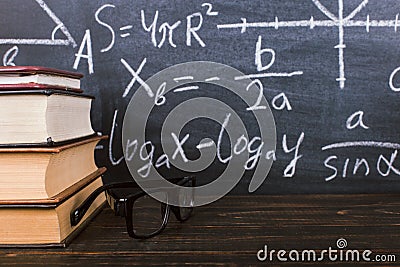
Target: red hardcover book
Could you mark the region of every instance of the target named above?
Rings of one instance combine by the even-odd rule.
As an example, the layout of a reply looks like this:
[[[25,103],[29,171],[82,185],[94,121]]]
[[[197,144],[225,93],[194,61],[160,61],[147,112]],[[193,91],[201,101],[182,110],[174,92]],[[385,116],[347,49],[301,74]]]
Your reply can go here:
[[[0,92],[3,91],[15,91],[36,90],[61,90],[70,91],[76,93],[82,93],[83,91],[84,90],[74,88],[70,88],[61,86],[53,85],[40,84],[31,82],[31,83],[11,84],[0,84]]]
[[[74,72],[67,71],[51,68],[36,66],[6,66],[4,67],[0,67],[0,83],[3,87],[7,87],[6,85],[13,87],[17,89],[19,85],[26,88],[27,85],[32,83],[34,88],[35,84],[40,85],[46,85],[54,86],[58,87],[53,89],[61,88],[66,89],[68,88],[76,90],[80,90],[80,80],[83,76],[82,74]]]

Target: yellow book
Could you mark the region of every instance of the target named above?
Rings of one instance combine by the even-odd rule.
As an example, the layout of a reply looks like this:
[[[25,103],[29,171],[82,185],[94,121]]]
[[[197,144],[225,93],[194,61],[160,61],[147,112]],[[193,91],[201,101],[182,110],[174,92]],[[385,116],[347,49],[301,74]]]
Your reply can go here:
[[[97,170],[94,157],[94,152],[96,144],[102,139],[107,137],[93,137],[65,145],[53,147],[10,148],[0,148],[0,200],[25,199],[43,199],[53,197],[61,192],[66,188],[70,186]]]
[[[103,192],[91,206],[81,222],[76,226],[72,227],[70,221],[70,212],[81,204],[91,193],[102,185],[102,180],[101,176],[106,170],[106,168],[100,168],[80,181],[69,187],[54,197],[42,199],[10,200],[0,200],[0,247],[19,246],[66,246],[102,208],[106,200]]]

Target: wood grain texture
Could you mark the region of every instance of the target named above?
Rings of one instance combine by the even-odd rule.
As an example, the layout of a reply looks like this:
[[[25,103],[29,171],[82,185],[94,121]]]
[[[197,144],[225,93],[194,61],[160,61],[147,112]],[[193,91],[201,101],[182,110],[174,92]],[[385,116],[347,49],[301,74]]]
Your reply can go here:
[[[292,250],[313,249],[317,251],[331,247],[335,250],[337,238],[345,238],[348,243],[347,249],[372,250],[374,254],[394,254],[400,263],[400,233],[398,228],[400,224],[400,195],[289,195],[267,196],[228,196],[217,202],[204,207],[196,208],[193,218],[184,223],[178,223],[172,215],[163,234],[149,240],[141,241],[129,238],[126,231],[124,218],[114,217],[112,210],[107,208],[65,249],[4,249],[0,251],[0,264],[9,266],[14,265],[29,265],[33,266],[44,265],[98,265],[102,264],[112,266],[137,265],[172,265],[195,264],[216,266],[220,265],[237,266],[257,265],[261,263],[256,259],[256,254],[265,244],[270,249],[281,249]],[[343,262],[331,262],[327,261],[323,264],[343,266]],[[396,264],[387,262],[378,266],[396,266]],[[310,264],[296,262],[291,264],[295,266]],[[365,261],[356,264],[371,265]],[[274,264],[283,265],[275,259]],[[271,263],[263,262],[264,266]]]

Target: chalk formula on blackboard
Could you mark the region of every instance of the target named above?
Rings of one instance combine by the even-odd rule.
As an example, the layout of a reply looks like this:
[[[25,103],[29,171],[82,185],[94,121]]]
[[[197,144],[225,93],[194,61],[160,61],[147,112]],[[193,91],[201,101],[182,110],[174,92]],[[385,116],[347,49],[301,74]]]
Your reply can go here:
[[[6,0],[0,2],[0,50],[3,65],[39,65],[82,72],[85,76],[82,86],[86,93],[95,95],[92,116],[95,129],[109,135],[110,139],[97,147],[97,160],[110,169],[104,181],[132,179],[125,161],[137,159],[143,163],[137,171],[138,176],[151,177],[150,165],[164,175],[174,176],[186,174],[180,167],[188,166],[203,153],[214,153],[215,161],[208,167],[196,173],[201,184],[211,182],[240,154],[249,153],[249,159],[242,165],[243,177],[233,191],[245,193],[258,165],[265,161],[273,161],[272,169],[256,192],[261,193],[317,193],[398,192],[400,188],[400,163],[398,157],[400,130],[398,104],[400,85],[400,42],[399,23],[400,3],[395,0],[309,0],[297,1],[281,0],[259,1],[140,1],[114,0],[106,1]],[[218,85],[222,78],[218,70],[212,71],[198,81],[198,74],[185,71],[154,85],[147,81],[157,73],[174,65],[201,61],[217,62],[235,68],[242,73],[229,78],[231,83],[249,81],[240,88],[248,103]],[[216,99],[225,105],[210,107],[218,112],[218,119],[197,118],[178,129],[171,129],[166,140],[174,149],[167,153],[161,146],[160,133],[163,123],[171,112],[182,103],[204,97]],[[122,126],[128,103],[140,87],[154,107],[149,118],[145,141],[133,136],[128,144],[122,142]],[[274,117],[276,126],[276,148],[266,147],[255,118],[270,108]],[[234,111],[245,125],[246,132],[237,132],[230,142],[226,132],[233,119]],[[124,154],[123,146],[128,146],[130,153]],[[173,90],[166,92],[170,85],[174,86]]]

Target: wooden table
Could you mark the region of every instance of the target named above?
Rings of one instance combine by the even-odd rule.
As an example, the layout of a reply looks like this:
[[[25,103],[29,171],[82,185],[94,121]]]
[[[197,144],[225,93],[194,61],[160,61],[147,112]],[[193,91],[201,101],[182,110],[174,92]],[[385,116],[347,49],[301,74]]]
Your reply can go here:
[[[396,195],[301,195],[263,196],[250,195],[246,196],[227,196],[213,204],[195,209],[195,215],[188,222],[178,223],[172,215],[166,230],[160,235],[144,242],[129,238],[126,232],[124,218],[115,217],[109,208],[104,209],[84,231],[66,249],[2,249],[0,255],[0,263],[8,266],[33,265],[75,265],[83,266],[104,264],[111,266],[134,265],[181,265],[188,263],[206,265],[241,265],[271,264],[268,260],[261,262],[257,260],[257,252],[267,244],[269,250],[296,250],[301,252],[305,250],[314,250],[318,253],[330,247],[337,250],[337,239],[344,238],[347,242],[347,250],[372,250],[371,258],[378,254],[387,255],[395,255],[398,265],[400,258],[400,196]],[[343,266],[343,262],[332,262],[327,257],[323,263]],[[274,254],[273,264],[283,265]],[[397,263],[386,262],[377,266],[393,266]],[[301,262],[292,262],[295,267]],[[366,262],[357,263],[370,264]]]

